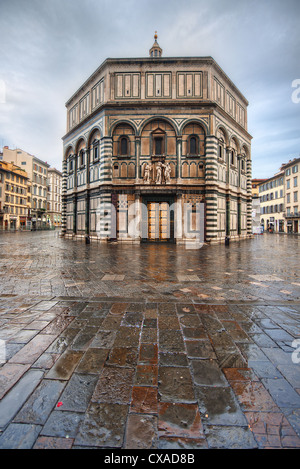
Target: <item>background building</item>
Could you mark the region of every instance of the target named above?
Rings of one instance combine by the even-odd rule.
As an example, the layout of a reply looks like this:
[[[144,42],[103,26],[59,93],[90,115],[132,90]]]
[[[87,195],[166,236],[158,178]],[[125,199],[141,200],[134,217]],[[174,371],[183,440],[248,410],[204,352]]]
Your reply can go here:
[[[285,195],[284,186],[284,172],[282,171],[265,181],[259,186],[260,202],[261,224],[264,230],[275,232],[284,232],[284,193]]]
[[[48,168],[48,192],[47,213],[48,219],[51,227],[61,227],[61,201],[62,179],[62,173],[54,168]]]
[[[282,165],[279,172],[272,177],[259,183],[260,208],[261,216],[261,224],[265,230],[269,230],[280,233],[299,233],[299,203],[298,188],[299,178],[300,158],[291,160],[287,163]]]
[[[67,102],[67,132],[64,137],[63,180],[63,219],[62,232],[67,236],[89,236],[104,240],[113,239],[139,242],[144,240],[184,242],[201,231],[207,242],[219,242],[229,236],[234,240],[251,236],[252,205],[251,186],[251,137],[247,130],[247,100],[218,65],[212,57],[164,58],[156,36],[148,58],[107,59],[87,80]]]
[[[32,229],[39,229],[47,226],[47,194],[48,188],[47,181],[49,164],[30,154],[20,149],[10,149],[7,147],[3,147],[3,160],[5,161],[12,162],[24,169],[27,173],[32,185],[27,188],[31,191],[30,202],[31,207],[29,220],[31,224]]]
[[[300,209],[298,189],[299,181],[300,158],[292,160],[290,160],[287,164],[283,164],[281,168],[285,175],[285,210],[284,217],[286,221],[286,231],[289,233],[299,233],[299,224],[300,214],[299,207]]]
[[[264,179],[252,179],[252,233],[255,234],[262,234],[263,230],[263,228],[261,224],[260,207],[259,187],[259,183],[260,184],[266,180]]]
[[[4,161],[0,161],[0,230],[8,230],[25,229],[27,225],[28,215],[27,197],[28,179],[26,171],[17,166],[13,163],[9,163]]]
[[[259,196],[259,186],[267,179],[252,179],[252,198],[260,197]]]

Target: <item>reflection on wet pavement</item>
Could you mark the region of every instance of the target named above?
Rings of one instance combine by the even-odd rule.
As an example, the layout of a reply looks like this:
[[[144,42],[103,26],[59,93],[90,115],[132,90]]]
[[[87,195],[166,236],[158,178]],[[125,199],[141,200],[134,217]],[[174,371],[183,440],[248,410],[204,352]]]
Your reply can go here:
[[[300,366],[295,348],[300,346],[300,302],[299,295],[300,275],[297,257],[290,257],[290,252],[296,253],[300,237],[268,235],[229,245],[205,246],[197,251],[171,245],[89,245],[60,239],[55,232],[46,233],[0,234],[0,346],[0,448],[120,448],[124,449],[283,448],[300,448]]]

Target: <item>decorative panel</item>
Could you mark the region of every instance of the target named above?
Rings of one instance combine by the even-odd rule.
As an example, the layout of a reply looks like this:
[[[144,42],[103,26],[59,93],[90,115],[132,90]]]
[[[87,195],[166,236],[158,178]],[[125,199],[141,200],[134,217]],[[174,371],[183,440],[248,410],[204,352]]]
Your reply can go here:
[[[227,91],[226,96],[226,111],[234,118],[236,118],[236,101],[234,97]]]
[[[104,101],[104,79],[101,79],[92,89],[92,110]]]
[[[202,98],[202,72],[177,72],[177,98]]]
[[[225,89],[223,85],[216,79],[218,78],[214,78],[214,94],[213,99],[224,108],[225,106]]]
[[[171,72],[161,72],[163,73],[155,72],[157,73],[148,72],[146,75],[146,98],[171,98]]]
[[[130,98],[140,98],[140,73],[115,73],[115,99]]]
[[[90,111],[89,107],[90,99],[90,94],[88,93],[80,100],[79,105],[79,120],[82,120]]]

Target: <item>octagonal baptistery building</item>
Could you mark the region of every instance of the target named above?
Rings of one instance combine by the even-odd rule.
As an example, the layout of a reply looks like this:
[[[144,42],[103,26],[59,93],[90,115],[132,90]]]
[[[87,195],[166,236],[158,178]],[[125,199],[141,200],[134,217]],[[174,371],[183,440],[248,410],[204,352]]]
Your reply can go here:
[[[251,237],[251,136],[247,130],[247,110],[248,102],[212,57],[163,57],[156,36],[148,58],[107,58],[67,102],[67,132],[63,139],[64,150],[63,165],[63,204],[62,235],[66,237],[85,237],[91,240],[127,242],[220,242],[226,238],[237,239]]]

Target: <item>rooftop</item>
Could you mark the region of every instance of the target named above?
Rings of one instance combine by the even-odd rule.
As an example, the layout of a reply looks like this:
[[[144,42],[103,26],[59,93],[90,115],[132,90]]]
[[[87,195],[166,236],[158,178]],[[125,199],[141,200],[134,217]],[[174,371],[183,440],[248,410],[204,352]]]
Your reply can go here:
[[[212,56],[207,56],[201,57],[197,56],[175,57],[162,57],[162,50],[157,42],[157,32],[154,37],[155,41],[152,47],[149,51],[149,57],[124,58],[106,58],[101,64],[73,95],[71,97],[65,104],[67,107],[77,95],[84,91],[87,86],[94,80],[96,76],[108,66],[116,64],[121,65],[127,65],[134,64],[138,67],[147,64],[172,64],[176,63],[187,64],[204,64],[213,66],[223,79],[225,79],[230,85],[239,95],[246,105],[250,104],[245,97],[217,63]],[[155,56],[155,51],[157,52]]]

